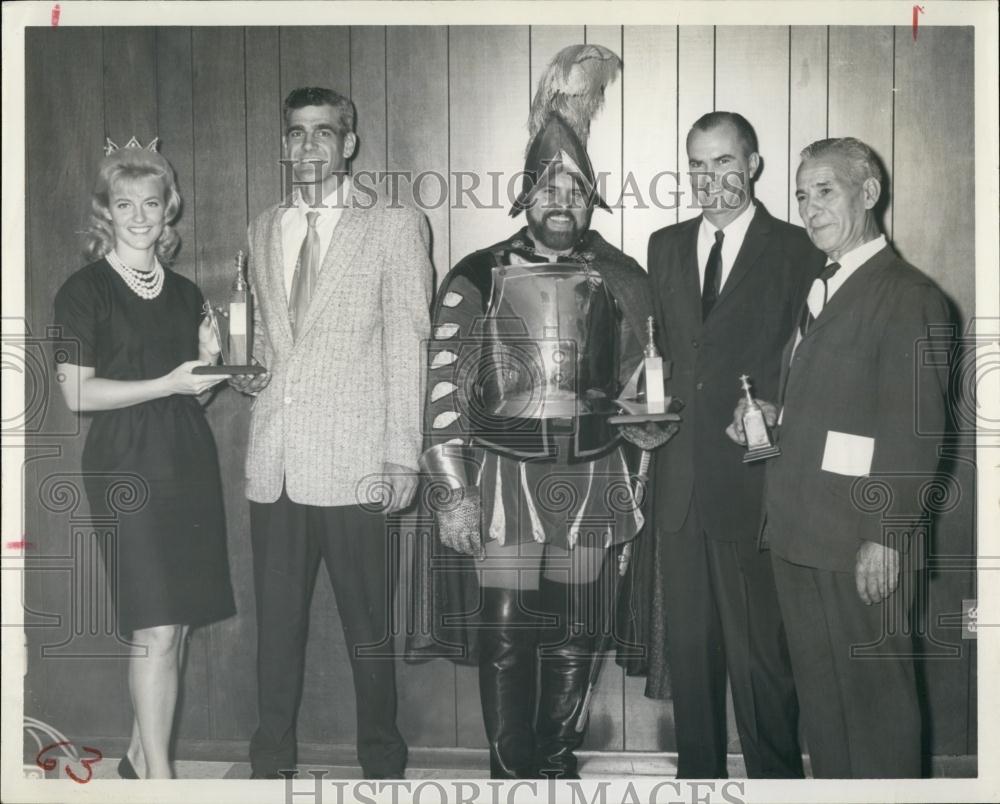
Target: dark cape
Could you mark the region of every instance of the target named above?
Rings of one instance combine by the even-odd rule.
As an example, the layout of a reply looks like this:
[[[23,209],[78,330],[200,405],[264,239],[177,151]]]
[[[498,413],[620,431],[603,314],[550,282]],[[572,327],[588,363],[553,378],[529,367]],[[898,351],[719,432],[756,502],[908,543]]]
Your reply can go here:
[[[460,664],[477,663],[477,636],[481,598],[475,558],[456,552],[440,543],[436,535],[430,485],[422,482],[417,498],[419,522],[408,567],[409,581],[404,588],[408,597],[405,660],[412,663],[445,657]],[[639,602],[653,584],[642,565],[651,564],[652,546],[646,544],[651,532],[648,523],[630,543],[633,557],[624,578],[615,570],[623,545],[612,548],[616,554],[610,558],[601,582],[615,585],[613,593],[599,597],[603,600],[617,600],[616,611],[604,611],[607,650],[616,647],[618,660],[630,673],[643,672],[646,662],[639,637],[646,631],[641,620],[647,616],[649,604]],[[605,241],[596,231],[588,230],[568,259],[582,262],[599,273],[619,305],[631,332],[642,338],[648,317],[653,315],[652,298],[645,272],[635,261]],[[493,267],[511,252],[530,257],[536,253],[526,227],[510,238],[461,259],[440,284],[432,310],[432,327],[438,323],[444,299],[454,276],[460,276],[474,283],[488,299]],[[640,451],[625,443],[626,458],[633,471],[638,467]],[[644,505],[644,513],[649,516],[650,506]]]

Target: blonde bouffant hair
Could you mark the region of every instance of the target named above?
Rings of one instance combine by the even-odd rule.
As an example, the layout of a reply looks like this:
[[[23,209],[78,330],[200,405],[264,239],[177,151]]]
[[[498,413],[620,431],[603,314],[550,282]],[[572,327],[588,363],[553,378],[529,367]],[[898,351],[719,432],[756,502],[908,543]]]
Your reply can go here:
[[[87,256],[92,259],[100,259],[113,249],[115,242],[110,209],[110,194],[116,184],[151,178],[159,180],[165,204],[164,226],[155,246],[156,255],[162,264],[170,264],[180,245],[180,237],[172,225],[180,213],[182,201],[177,188],[174,170],[167,160],[157,152],[143,148],[126,147],[117,149],[102,159],[91,200],[91,213],[85,233]]]

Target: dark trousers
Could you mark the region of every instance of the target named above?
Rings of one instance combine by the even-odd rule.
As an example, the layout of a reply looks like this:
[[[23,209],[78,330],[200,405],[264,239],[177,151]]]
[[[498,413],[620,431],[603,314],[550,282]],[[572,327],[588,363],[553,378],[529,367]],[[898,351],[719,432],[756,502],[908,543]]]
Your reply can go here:
[[[250,757],[254,774],[261,775],[296,767],[295,725],[301,696],[310,603],[320,557],[324,562],[333,588],[350,659],[357,706],[357,755],[367,778],[402,778],[408,750],[396,726],[396,694],[392,638],[388,627],[394,569],[389,564],[384,516],[366,512],[359,506],[319,507],[293,503],[284,492],[277,502],[266,504],[251,503],[251,523],[258,640],[258,727],[251,740]]]
[[[921,776],[921,722],[914,669],[912,635],[909,625],[917,573],[903,571],[896,592],[886,600],[868,607],[857,594],[853,572],[834,572],[795,565],[773,556],[774,573],[787,631],[794,673],[801,699],[805,736],[814,777],[832,778],[909,778]]]
[[[727,668],[731,683],[736,720],[748,776],[752,778],[801,778],[803,774],[798,735],[798,702],[768,553],[758,551],[751,533],[737,543],[710,539],[705,535],[693,503],[680,532],[658,531],[663,563],[667,651],[673,703],[679,778],[722,778],[726,776],[727,723],[725,705]]]

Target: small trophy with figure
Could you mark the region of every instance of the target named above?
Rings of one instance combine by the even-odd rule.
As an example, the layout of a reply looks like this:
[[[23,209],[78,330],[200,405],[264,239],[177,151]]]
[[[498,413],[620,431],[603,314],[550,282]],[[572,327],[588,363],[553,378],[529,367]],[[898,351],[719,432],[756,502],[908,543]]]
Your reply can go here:
[[[615,402],[625,413],[609,417],[608,422],[614,425],[669,421],[679,421],[680,417],[671,403],[672,399],[664,395],[664,371],[663,360],[655,344],[654,335],[654,320],[651,315],[647,320],[647,343],[644,349],[644,357],[632,375],[619,397]]]
[[[743,417],[743,422],[747,449],[742,462],[747,463],[766,459],[780,454],[780,449],[773,444],[763,411],[752,395],[748,377],[745,373],[740,378],[747,405]]]
[[[210,301],[205,301],[204,310],[210,321],[213,332],[221,350],[222,361],[220,365],[195,367],[193,373],[214,374],[252,375],[263,373],[266,369],[254,363],[252,354],[253,336],[253,299],[245,276],[246,256],[241,249],[235,257],[236,276],[231,288],[230,298],[226,307],[213,307]]]

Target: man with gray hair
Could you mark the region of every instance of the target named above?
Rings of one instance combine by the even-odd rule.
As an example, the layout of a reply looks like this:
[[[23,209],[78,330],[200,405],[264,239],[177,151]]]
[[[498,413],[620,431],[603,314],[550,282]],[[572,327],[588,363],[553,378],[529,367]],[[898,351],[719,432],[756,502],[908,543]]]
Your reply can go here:
[[[911,613],[928,525],[921,505],[937,468],[939,442],[947,417],[947,366],[923,364],[919,351],[951,317],[945,298],[929,278],[895,254],[880,231],[875,210],[883,189],[883,174],[871,149],[857,139],[845,138],[817,141],[802,151],[796,189],[799,211],[811,241],[827,255],[827,266],[813,285],[785,351],[777,405],[763,403],[766,417],[777,423],[781,455],[768,461],[763,534],[769,544],[814,777],[848,778],[915,777],[921,773],[921,724],[913,662]],[[744,443],[741,401],[728,432],[735,441]],[[873,496],[883,497],[887,505],[869,505]]]

